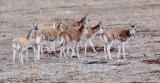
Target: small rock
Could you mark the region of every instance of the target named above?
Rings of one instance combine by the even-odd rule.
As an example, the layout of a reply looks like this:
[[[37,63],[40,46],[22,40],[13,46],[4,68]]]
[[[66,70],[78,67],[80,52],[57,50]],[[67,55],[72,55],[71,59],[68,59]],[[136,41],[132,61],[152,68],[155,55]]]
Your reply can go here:
[[[146,53],[145,55],[144,53],[144,57],[147,57]]]
[[[3,35],[3,37],[6,37],[6,35]]]

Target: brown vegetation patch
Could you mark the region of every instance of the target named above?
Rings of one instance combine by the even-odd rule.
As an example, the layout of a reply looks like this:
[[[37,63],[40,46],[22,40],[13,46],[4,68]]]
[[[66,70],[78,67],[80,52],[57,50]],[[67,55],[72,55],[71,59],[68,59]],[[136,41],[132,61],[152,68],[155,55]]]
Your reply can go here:
[[[155,54],[156,56],[160,55],[160,54]]]
[[[151,30],[147,29],[145,30],[140,30],[135,32],[160,32],[156,30]]]
[[[57,52],[51,51],[53,52],[44,51],[43,54],[47,54],[56,56],[57,53],[60,53],[60,51],[55,51]]]
[[[139,82],[133,81],[135,82],[129,82],[132,83],[142,83],[144,82]]]
[[[130,64],[130,62],[126,63],[122,63],[110,64],[114,66],[119,66],[126,65]]]
[[[140,61],[148,64],[159,64],[160,66],[160,59],[151,59],[147,60],[144,60]]]
[[[58,8],[66,8],[64,9],[69,8],[74,8],[76,6],[61,6]]]
[[[31,50],[34,48],[30,47],[27,49]]]
[[[103,52],[104,51],[104,47],[94,46],[96,47],[94,47],[97,52]],[[84,53],[85,48],[83,47],[79,47],[79,53]],[[87,52],[91,52],[94,53],[94,49],[93,51],[92,47],[87,47]],[[113,47],[109,50],[112,52],[116,52],[117,50],[117,48],[113,48]],[[60,53],[60,51],[56,51],[56,53]],[[68,51],[72,52],[71,49]],[[75,52],[78,52],[76,50],[75,48]],[[67,52],[67,50],[64,51]],[[106,51],[107,51],[107,50],[106,49]]]
[[[149,73],[160,74],[160,70],[155,70],[157,71],[152,71]]]
[[[91,62],[87,62],[87,64],[105,64],[109,62],[106,61],[89,61]]]
[[[158,30],[142,30],[144,31],[140,30],[142,31],[136,31],[136,33],[143,33],[144,36],[146,36],[159,37],[160,35],[160,34]],[[146,33],[147,33],[147,34],[146,35]]]
[[[97,52],[103,52],[104,51],[104,47],[94,46],[96,47],[94,47]],[[87,52],[93,52],[95,51],[91,48],[93,47],[87,47]],[[113,52],[117,51],[117,49],[112,47],[110,50],[111,52],[115,51]],[[84,47],[80,47],[80,52],[84,52]],[[106,49],[106,51],[107,51],[107,50]]]
[[[44,78],[27,78],[25,79],[19,79],[21,80],[13,79],[14,80],[10,79],[6,81],[11,82],[15,82],[19,83],[23,82],[25,83],[28,82],[26,83],[30,82],[28,83],[33,82],[40,82],[49,81],[53,83],[68,83],[63,81],[61,82],[53,82],[48,78],[42,79]]]
[[[85,57],[89,57],[92,58],[96,56],[88,56],[88,55]]]
[[[150,34],[152,37],[159,37],[160,35],[160,34],[158,34],[154,32]]]
[[[19,83],[24,82],[35,82],[42,81],[42,79],[34,78],[35,79],[29,78],[25,78],[27,79],[16,80],[18,79],[10,79],[6,81],[9,82],[15,82]]]
[[[72,58],[79,58],[76,56],[72,56]]]
[[[31,82],[38,81],[42,81],[42,79],[35,78],[33,79],[27,79],[29,78],[25,79],[21,81],[16,81],[19,82]]]
[[[99,52],[103,52],[104,51],[104,47],[101,47],[95,46],[96,51]],[[110,51],[113,52],[117,51],[117,49],[112,47],[111,47]],[[90,46],[90,48],[91,48],[91,47]],[[93,50],[93,49],[92,48],[92,50]],[[107,51],[107,50],[106,49],[106,51]]]
[[[153,43],[160,43],[160,41],[153,41]]]
[[[149,73],[153,75],[153,74],[157,74],[160,75],[160,70],[153,70],[155,71],[146,72],[142,72],[137,74],[142,74]]]
[[[149,41],[146,43],[160,43],[160,41]]]

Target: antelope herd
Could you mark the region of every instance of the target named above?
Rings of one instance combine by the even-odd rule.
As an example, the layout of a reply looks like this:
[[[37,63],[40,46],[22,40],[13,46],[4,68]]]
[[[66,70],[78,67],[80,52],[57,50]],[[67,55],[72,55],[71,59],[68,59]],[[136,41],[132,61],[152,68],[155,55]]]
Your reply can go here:
[[[134,36],[135,32],[136,24],[133,24],[129,23],[129,29],[118,29],[104,30],[101,22],[100,22],[94,26],[88,26],[88,24],[89,20],[87,19],[88,15],[87,13],[82,19],[78,21],[74,20],[64,19],[66,20],[61,20],[55,24],[58,26],[53,25],[55,26],[51,27],[46,27],[39,29],[39,28],[38,24],[33,24],[32,26],[32,30],[28,31],[27,36],[24,38],[14,38],[12,42],[13,54],[13,63],[15,63],[15,56],[18,51],[19,54],[21,63],[23,64],[23,55],[25,52],[27,61],[28,61],[28,50],[29,46],[32,46],[34,53],[35,62],[38,60],[40,60],[40,54],[43,53],[43,46],[45,46],[46,47],[48,52],[55,51],[56,53],[55,44],[60,46],[60,59],[64,56],[66,60],[67,58],[65,50],[67,50],[67,54],[69,54],[69,51],[71,48],[72,52],[70,57],[71,57],[75,55],[75,47],[77,52],[77,57],[80,58],[79,50],[80,44],[82,47],[82,43],[85,42],[85,47],[84,54],[86,54],[87,46],[87,44],[88,42],[93,49],[96,54],[97,52],[93,46],[92,39],[93,39],[97,36],[99,36],[99,37],[104,44],[104,50],[105,60],[107,59],[106,50],[107,50],[109,57],[109,58],[112,62],[111,52],[110,54],[110,49],[114,41],[119,41],[121,45],[118,45],[119,50],[118,53],[118,59],[120,56],[121,50],[122,48],[123,53],[123,57],[126,61],[125,54],[125,46],[128,41]],[[51,46],[47,46],[47,42],[51,42]]]

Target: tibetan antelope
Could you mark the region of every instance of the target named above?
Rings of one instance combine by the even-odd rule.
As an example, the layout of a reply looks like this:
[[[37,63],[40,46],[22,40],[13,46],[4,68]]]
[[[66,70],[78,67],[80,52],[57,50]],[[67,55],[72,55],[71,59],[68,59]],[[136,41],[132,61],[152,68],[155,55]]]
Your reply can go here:
[[[84,24],[77,29],[75,28],[74,27],[67,30],[61,32],[58,37],[59,37],[59,41],[61,46],[60,51],[60,58],[62,58],[62,53],[66,59],[67,59],[67,58],[65,54],[65,50],[68,45],[72,47],[72,51],[71,58],[74,54],[74,46],[76,45],[78,59],[79,57],[80,59],[79,54],[79,45],[81,41],[84,36],[84,35],[88,33],[86,26],[86,21]]]
[[[88,27],[87,30],[88,30],[88,34],[85,35],[85,53],[86,55],[87,45],[88,41],[90,45],[93,49],[96,54],[97,52],[95,49],[91,40],[95,37],[95,35],[103,33],[103,29],[102,24],[100,21],[98,24],[92,27]]]
[[[107,57],[106,52],[106,48],[107,46],[107,51],[109,55],[110,60],[112,60],[111,56],[110,49],[114,41],[118,40],[118,41],[122,44],[118,46],[118,50],[119,48],[118,53],[118,58],[120,58],[121,48],[123,52],[123,59],[125,59],[126,61],[125,54],[125,46],[126,44],[135,34],[136,23],[134,24],[129,23],[129,29],[113,29],[104,31],[100,37],[102,41],[103,41],[105,45],[104,44],[104,49],[105,61]]]
[[[72,19],[67,19],[61,20],[63,27],[64,30],[67,30],[71,28],[78,28],[82,25],[87,22],[89,22],[88,18],[87,20],[88,14],[85,14],[87,15],[83,15],[85,16],[78,21],[76,21]],[[68,46],[67,46],[67,54],[69,54],[69,49],[72,47]],[[82,47],[82,43],[80,43],[81,45]]]
[[[87,13],[85,16],[84,14],[84,17],[78,21],[71,19],[67,19],[61,20],[63,27],[64,30],[67,30],[71,27],[77,27],[83,25],[87,19],[88,15]]]
[[[46,46],[48,51],[51,52],[52,50],[55,51],[56,51],[55,48],[55,40],[57,39],[57,35],[62,31],[63,31],[63,28],[61,22],[54,28],[48,27],[47,28],[43,28],[39,30],[42,34],[43,38],[43,45],[41,47],[41,53],[43,53],[43,46],[45,43],[45,47]],[[46,44],[47,41],[51,41],[51,50],[49,48]],[[54,24],[53,27],[55,26]]]
[[[35,62],[38,60],[40,60],[40,50],[42,45],[40,44],[42,44],[42,40],[43,40],[41,32],[38,30],[38,22],[37,25],[34,25],[33,23],[32,30],[30,36],[30,42],[34,51],[35,58]]]
[[[13,56],[13,62],[15,65],[15,56],[17,52],[18,52],[21,59],[20,60],[22,65],[23,63],[23,56],[24,52],[26,55],[26,59],[28,62],[28,53],[29,43],[29,39],[31,31],[28,31],[28,33],[26,37],[24,38],[15,38],[12,40],[12,44]]]

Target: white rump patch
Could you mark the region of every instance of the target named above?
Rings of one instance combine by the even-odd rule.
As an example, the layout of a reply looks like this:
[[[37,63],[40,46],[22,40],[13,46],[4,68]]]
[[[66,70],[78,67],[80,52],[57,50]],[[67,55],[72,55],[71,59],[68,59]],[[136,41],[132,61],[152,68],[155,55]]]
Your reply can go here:
[[[20,50],[20,45],[16,43],[12,43],[12,46],[13,50],[18,50],[16,51]]]

